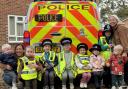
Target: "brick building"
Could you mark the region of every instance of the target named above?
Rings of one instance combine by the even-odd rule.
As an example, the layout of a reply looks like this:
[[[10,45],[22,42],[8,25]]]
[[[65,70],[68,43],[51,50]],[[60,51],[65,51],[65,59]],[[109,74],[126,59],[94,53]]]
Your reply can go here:
[[[9,43],[8,42],[11,44],[15,44],[15,42],[11,42],[7,41],[9,40],[9,36],[8,33],[9,35],[8,26],[9,28],[8,23],[8,18],[9,20],[8,16],[8,15],[12,15],[12,17],[10,17],[10,21],[11,20],[15,20],[14,18],[17,16],[25,16],[27,11],[27,8],[31,0],[0,0],[0,47],[1,49],[1,45],[5,43]],[[13,21],[12,22],[10,25],[12,24],[14,25],[16,24],[13,24]]]

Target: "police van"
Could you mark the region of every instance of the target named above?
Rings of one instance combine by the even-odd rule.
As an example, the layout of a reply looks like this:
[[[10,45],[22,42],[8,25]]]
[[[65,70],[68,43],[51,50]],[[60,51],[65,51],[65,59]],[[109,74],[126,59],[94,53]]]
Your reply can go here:
[[[101,28],[100,27],[99,16],[99,12],[98,12],[96,3],[91,1],[40,1],[38,2],[32,2],[29,7],[27,15],[26,24],[24,35],[24,44],[27,45],[35,45],[35,52],[38,53],[42,53],[43,49],[42,48],[39,44],[45,39],[50,39],[53,41],[54,45],[53,50],[57,52],[60,52],[61,50],[60,42],[59,41],[64,37],[70,37],[73,41],[72,46],[72,50],[75,54],[76,52],[76,47],[80,42],[85,43],[90,47],[98,41],[98,32]]]

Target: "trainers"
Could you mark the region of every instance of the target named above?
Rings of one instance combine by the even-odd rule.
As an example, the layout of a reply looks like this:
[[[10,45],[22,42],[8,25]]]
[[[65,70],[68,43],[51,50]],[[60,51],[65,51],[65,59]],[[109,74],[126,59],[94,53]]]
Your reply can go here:
[[[116,89],[115,85],[114,87],[113,85],[111,89]]]
[[[13,84],[12,89],[18,89],[16,85],[17,84]]]
[[[80,84],[80,88],[84,88],[84,83],[81,82]]]
[[[84,88],[87,88],[87,83],[85,83],[83,84]]]
[[[121,86],[117,89],[123,89]]]
[[[50,87],[46,86],[42,89],[50,89],[48,88]]]
[[[73,83],[70,83],[70,89],[74,89],[74,87]]]
[[[54,86],[50,86],[50,89],[54,89]]]
[[[67,85],[62,85],[62,89],[67,89],[66,86]]]

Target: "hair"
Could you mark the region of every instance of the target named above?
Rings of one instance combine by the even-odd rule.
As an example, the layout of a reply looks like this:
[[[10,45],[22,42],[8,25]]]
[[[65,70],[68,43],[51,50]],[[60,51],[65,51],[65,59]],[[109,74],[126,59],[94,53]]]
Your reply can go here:
[[[30,49],[32,49],[34,52],[35,48],[34,50],[33,46],[27,46],[25,50]]]
[[[112,17],[113,17],[118,21],[116,22],[120,22],[121,21],[117,15],[110,15],[109,18]]]
[[[120,45],[116,45],[115,44],[114,49],[121,49],[123,52],[123,46],[119,44]]]
[[[11,45],[9,44],[3,44],[2,47],[2,52],[4,52],[5,48],[11,48]]]

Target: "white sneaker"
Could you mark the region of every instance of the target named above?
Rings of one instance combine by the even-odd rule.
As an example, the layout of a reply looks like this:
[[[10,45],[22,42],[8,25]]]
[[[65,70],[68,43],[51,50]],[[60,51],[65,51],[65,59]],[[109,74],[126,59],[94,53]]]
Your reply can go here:
[[[87,88],[87,83],[84,83],[84,88]]]
[[[12,89],[19,89],[15,86],[12,86]]]
[[[114,87],[113,85],[111,89],[116,89],[115,85]]]
[[[84,88],[84,83],[81,82],[80,84],[80,88]]]
[[[67,85],[62,85],[62,89],[67,89],[66,86]]]
[[[70,83],[70,89],[74,89],[74,87],[73,83]]]
[[[123,89],[121,86],[117,89]]]

